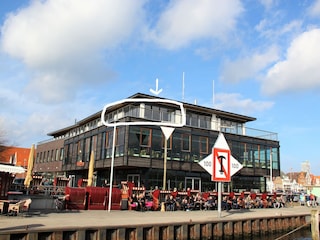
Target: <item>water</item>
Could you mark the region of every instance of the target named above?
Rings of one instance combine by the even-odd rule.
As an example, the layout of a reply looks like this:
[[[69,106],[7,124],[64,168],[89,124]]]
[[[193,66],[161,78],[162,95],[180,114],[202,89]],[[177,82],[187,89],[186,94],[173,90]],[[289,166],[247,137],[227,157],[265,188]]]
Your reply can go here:
[[[260,240],[276,240],[274,239],[281,240],[312,240],[310,226],[308,226],[295,231],[293,231],[289,233],[285,234],[286,233],[278,234],[277,234],[273,236],[268,236],[265,238],[261,237]]]
[[[231,237],[219,239],[222,240],[269,240],[312,240],[310,226],[306,226],[306,227],[300,229],[296,231],[292,231],[289,233],[275,233],[271,234],[257,235],[246,237]]]

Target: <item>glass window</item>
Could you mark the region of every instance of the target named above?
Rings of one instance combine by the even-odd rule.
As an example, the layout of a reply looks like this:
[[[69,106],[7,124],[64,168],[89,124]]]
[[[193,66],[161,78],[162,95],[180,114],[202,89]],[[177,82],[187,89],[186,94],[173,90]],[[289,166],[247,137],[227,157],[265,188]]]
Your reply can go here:
[[[253,153],[254,163],[256,168],[260,168],[261,167],[260,162],[260,146],[255,144],[253,144]]]
[[[181,143],[182,147],[182,151],[190,151],[191,145],[190,147],[191,143],[191,135],[189,134],[182,134],[182,145]]]
[[[152,114],[152,120],[156,121],[160,121],[161,120],[160,117],[160,111],[159,107],[151,106]]]
[[[191,126],[192,126],[192,114],[187,112],[186,115],[186,125]]]
[[[64,157],[64,148],[61,148],[60,151],[60,161],[62,161]]]
[[[131,116],[134,117],[140,117],[140,108],[137,106],[132,105],[131,108]]]
[[[97,135],[93,135],[95,136],[92,136],[92,149],[90,150],[94,150],[92,151],[96,152],[97,144]]]
[[[140,128],[136,126],[129,126],[129,132],[128,149],[128,154],[132,156],[139,156],[140,150]]]
[[[272,164],[272,169],[274,169],[278,170],[279,168],[278,153],[278,149],[276,148],[271,148]]]
[[[162,108],[160,108],[161,116],[161,120],[166,122],[170,122],[171,120],[171,116],[172,112],[171,114],[168,109]]]
[[[172,138],[172,151],[169,153],[171,157],[171,159],[176,160],[181,160],[181,146],[182,148],[181,139],[181,133],[177,132],[174,132]]]
[[[118,127],[117,130],[116,144],[117,146],[124,145],[125,139],[125,128],[123,127]]]
[[[101,142],[101,150],[100,148],[101,153],[100,154],[100,158],[103,159],[105,155],[105,146],[106,138],[106,134],[107,133],[103,132],[102,131],[100,140]]]
[[[171,135],[168,140],[167,145],[167,150],[171,150],[172,148],[172,135]],[[165,143],[165,139],[166,139],[164,135],[162,133],[162,148],[164,148]]]
[[[83,142],[79,141],[75,144],[78,146],[74,149],[77,151],[76,157],[77,155],[77,161],[82,161],[83,159],[82,160],[83,156],[82,147],[82,143]]]
[[[140,146],[144,146],[149,147],[151,146],[151,129],[143,128],[141,128],[140,131]]]
[[[90,158],[90,156],[91,148],[90,150],[91,144],[90,146],[91,142],[91,138],[89,137],[90,138],[86,138],[85,141],[85,161],[86,161],[88,162]]]
[[[190,125],[195,127],[199,127],[198,119],[198,115],[196,114],[191,114],[191,124]]]
[[[151,106],[147,105],[144,104],[144,116],[146,119],[150,119],[151,121],[152,117],[152,111]]]
[[[56,149],[55,160],[56,161],[58,161],[60,156],[59,153],[59,149]]]
[[[113,132],[109,131],[110,132],[106,132],[106,139],[105,137],[106,145],[105,143],[106,148],[112,148],[113,134]]]
[[[201,115],[199,117],[199,123],[201,128],[203,128],[210,129],[211,125],[211,118],[209,116],[205,116]]]
[[[200,153],[203,154],[208,154],[208,150],[209,146],[208,141],[209,143],[208,138],[209,137],[201,137],[200,135],[199,141],[200,149]]]

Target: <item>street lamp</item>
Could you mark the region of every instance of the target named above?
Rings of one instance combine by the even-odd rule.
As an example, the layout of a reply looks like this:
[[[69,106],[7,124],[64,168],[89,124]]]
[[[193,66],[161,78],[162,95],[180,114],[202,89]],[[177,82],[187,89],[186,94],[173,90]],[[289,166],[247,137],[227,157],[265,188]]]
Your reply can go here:
[[[273,175],[272,168],[273,170],[272,163],[273,165],[272,161],[273,163],[273,157],[272,155],[273,153],[271,149],[270,156],[270,191],[272,194],[273,188]]]

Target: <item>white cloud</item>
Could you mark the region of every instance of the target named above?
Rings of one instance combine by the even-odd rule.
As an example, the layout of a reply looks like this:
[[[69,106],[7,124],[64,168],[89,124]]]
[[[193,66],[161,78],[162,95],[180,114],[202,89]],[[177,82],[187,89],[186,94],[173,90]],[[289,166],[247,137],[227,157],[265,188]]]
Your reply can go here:
[[[261,4],[267,9],[270,9],[274,4],[274,0],[260,0]]]
[[[269,65],[278,59],[278,50],[276,46],[272,46],[263,53],[255,53],[252,55],[243,57],[235,61],[226,60],[223,65],[222,69],[221,78],[223,81],[230,82],[237,82],[254,76]]]
[[[271,18],[265,18],[260,21],[258,25],[255,26],[255,30],[259,32],[259,34],[267,40],[269,41],[272,40],[278,40],[278,39],[282,40],[286,35],[291,36],[301,32],[301,28],[303,24],[304,23],[300,20],[293,20],[283,25],[282,24],[279,20],[281,13],[282,12],[275,12]]]
[[[229,111],[237,113],[246,115],[258,112],[262,112],[266,110],[271,108],[274,104],[273,102],[267,101],[255,101],[251,99],[244,99],[242,95],[237,93],[220,93],[215,95],[215,100],[216,102],[214,107],[218,109],[221,109],[225,111]]]
[[[236,18],[244,11],[240,1],[236,0],[215,1],[209,0],[186,0],[182,1],[176,0],[172,0],[165,11],[161,14],[155,28],[149,32],[149,38],[154,41],[162,47],[168,49],[176,49],[187,46],[194,41],[206,39],[224,38],[230,31],[234,30],[236,23]]]
[[[302,91],[318,87],[320,87],[320,67],[319,69],[320,53],[319,43],[320,41],[320,29],[313,29],[302,34],[293,40],[287,51],[286,59],[275,64],[268,72],[263,82],[262,87],[263,92],[270,94],[275,94],[287,91]]]
[[[49,0],[47,1],[32,1],[30,5],[8,16],[1,29],[1,47],[4,52],[15,58],[22,60],[31,70],[35,77],[27,89],[37,90],[37,94],[45,101],[58,101],[73,97],[68,93],[75,92],[87,82],[96,83],[108,80],[112,73],[103,64],[99,54],[103,50],[114,48],[127,41],[132,33],[141,22],[144,16],[142,11],[144,0],[133,1],[127,0],[104,1],[104,0],[85,1],[71,0],[67,1],[61,0]]]
[[[316,0],[313,5],[309,8],[309,14],[314,17],[318,17],[319,19],[320,13],[320,0]]]

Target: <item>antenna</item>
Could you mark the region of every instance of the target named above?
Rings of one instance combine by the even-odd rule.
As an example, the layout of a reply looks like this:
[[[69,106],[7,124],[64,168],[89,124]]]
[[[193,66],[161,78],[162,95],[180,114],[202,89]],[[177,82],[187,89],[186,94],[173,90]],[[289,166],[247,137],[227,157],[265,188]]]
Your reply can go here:
[[[182,80],[182,101],[184,101],[184,87],[185,89],[184,80],[184,73],[183,71]]]

